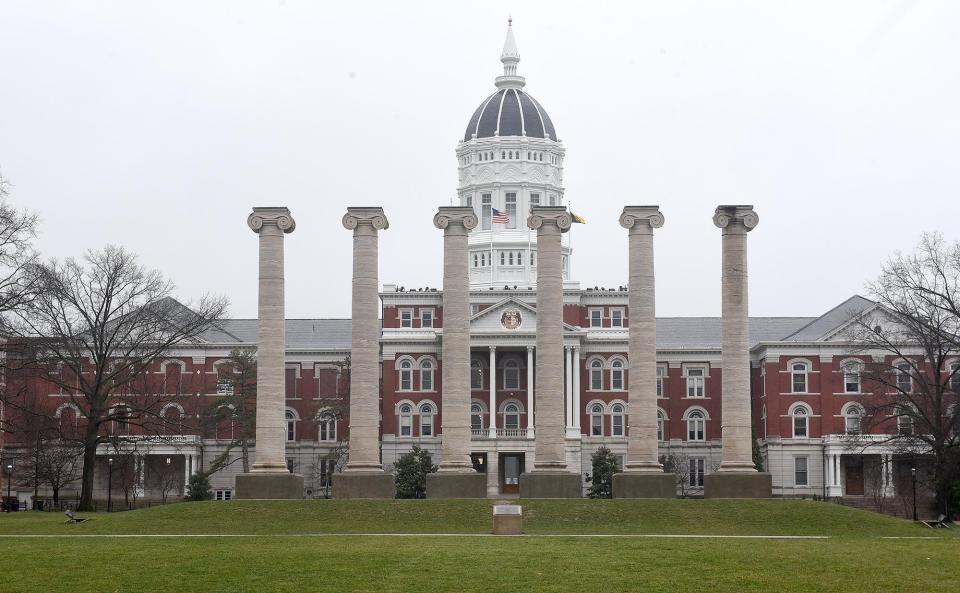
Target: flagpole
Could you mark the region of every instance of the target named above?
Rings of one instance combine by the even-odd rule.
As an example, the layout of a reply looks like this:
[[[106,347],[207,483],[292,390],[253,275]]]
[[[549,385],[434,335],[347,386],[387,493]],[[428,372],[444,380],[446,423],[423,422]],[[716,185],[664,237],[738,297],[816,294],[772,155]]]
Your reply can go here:
[[[569,232],[568,235],[568,256],[567,260],[568,272],[568,280],[573,278],[572,271],[572,239],[573,233]],[[568,212],[572,215],[572,202],[568,198]],[[572,224],[571,226],[571,231],[572,231]]]

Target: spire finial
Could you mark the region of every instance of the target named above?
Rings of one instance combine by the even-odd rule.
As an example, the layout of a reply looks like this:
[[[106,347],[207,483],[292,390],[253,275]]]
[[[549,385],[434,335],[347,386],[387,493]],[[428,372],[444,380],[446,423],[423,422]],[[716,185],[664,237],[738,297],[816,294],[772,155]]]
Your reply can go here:
[[[508,19],[508,29],[500,60],[504,67],[504,72],[503,76],[497,78],[497,86],[500,88],[522,88],[525,84],[523,77],[517,75],[517,65],[520,60],[520,56],[516,44],[512,28],[512,15]]]

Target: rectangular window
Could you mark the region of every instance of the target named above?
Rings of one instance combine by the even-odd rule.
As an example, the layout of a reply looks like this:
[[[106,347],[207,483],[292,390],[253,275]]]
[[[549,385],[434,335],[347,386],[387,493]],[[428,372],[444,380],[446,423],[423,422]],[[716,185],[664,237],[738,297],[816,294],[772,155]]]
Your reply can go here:
[[[232,489],[219,489],[215,491],[215,500],[221,501],[232,500]]]
[[[399,311],[400,319],[400,328],[412,328],[413,311],[410,309],[403,309]]]
[[[612,417],[612,436],[622,437],[624,434],[624,429],[623,424],[624,416],[621,414],[614,414]]]
[[[792,393],[807,393],[808,386],[807,385],[807,367],[804,363],[793,364],[792,371]]]
[[[621,328],[624,327],[623,318],[623,309],[612,309],[610,313],[611,317],[611,327]]]
[[[471,315],[475,315],[479,313],[481,309],[480,308],[480,304],[476,303],[472,303],[470,307],[471,307]]]
[[[602,327],[602,313],[603,313],[601,309],[591,309],[589,312],[589,326],[596,328]]]
[[[466,195],[465,198],[465,205],[468,207],[472,207],[473,205],[472,195]]]
[[[335,460],[323,459],[320,463],[320,486],[325,488],[332,485],[332,476],[335,470],[336,464]]]
[[[846,393],[860,393],[860,375],[859,368],[853,364],[849,364],[844,369],[844,389]]]
[[[705,459],[701,458],[691,458],[689,461],[689,483],[690,487],[703,487],[705,468]]]
[[[421,325],[422,328],[433,328],[433,309],[420,309]]]
[[[402,414],[400,417],[400,435],[406,437],[411,436],[412,432],[412,416],[409,414]]]
[[[591,436],[603,436],[603,416],[600,414],[591,414]]]
[[[514,192],[506,192],[505,208],[508,218],[507,229],[517,229],[517,194]]]
[[[294,460],[292,459],[287,459],[286,462],[287,468],[290,473],[294,473],[295,467]]]
[[[794,429],[793,434],[794,438],[807,438],[807,416],[804,414],[796,414],[793,418]]]
[[[514,366],[506,366],[503,371],[504,375],[503,377],[504,389],[511,390],[518,390],[520,386],[519,368],[514,364]]]
[[[897,366],[897,388],[900,392],[907,393],[912,393],[912,369],[909,363],[902,363]]]
[[[492,194],[486,193],[481,194],[481,230],[491,230],[492,205]]]
[[[531,193],[529,201],[531,207],[535,207],[540,206],[540,193]]]
[[[808,457],[795,457],[795,486],[808,486]]]
[[[949,381],[950,389],[956,393],[960,393],[960,363],[955,363],[950,366],[951,377]]]
[[[701,398],[705,397],[705,370],[702,368],[690,368],[686,370],[687,392],[687,398]]]
[[[665,383],[667,371],[667,367],[660,365],[656,366],[656,394],[658,398],[665,397]]]

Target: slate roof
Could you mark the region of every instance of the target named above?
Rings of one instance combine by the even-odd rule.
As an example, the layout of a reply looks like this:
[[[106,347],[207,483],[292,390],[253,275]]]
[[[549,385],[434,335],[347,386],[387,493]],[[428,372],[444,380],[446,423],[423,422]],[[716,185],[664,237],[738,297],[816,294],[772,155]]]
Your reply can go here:
[[[477,138],[516,136],[557,139],[554,125],[543,107],[529,94],[519,89],[505,88],[497,91],[485,99],[476,110],[468,123],[464,136],[464,141],[469,141],[475,133]]]
[[[677,349],[719,349],[721,345],[721,317],[668,317],[657,319],[657,348],[666,350]],[[752,317],[750,321],[750,348],[762,341],[777,341],[815,319],[810,317]]]
[[[286,340],[288,349],[349,350],[351,345],[351,333],[352,321],[348,319],[286,319]],[[205,333],[202,338],[205,342],[220,344],[254,344],[257,340],[257,319],[230,319],[221,321],[219,329],[213,329]]]
[[[816,341],[824,338],[849,321],[855,316],[874,306],[875,302],[858,295],[854,295],[836,307],[802,327],[790,335],[784,337],[784,341]]]

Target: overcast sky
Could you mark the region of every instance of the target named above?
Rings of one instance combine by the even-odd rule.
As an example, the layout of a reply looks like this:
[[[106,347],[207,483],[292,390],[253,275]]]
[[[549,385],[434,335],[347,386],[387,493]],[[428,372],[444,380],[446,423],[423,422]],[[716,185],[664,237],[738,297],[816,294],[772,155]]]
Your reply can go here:
[[[567,150],[564,180],[572,208],[588,222],[574,227],[572,273],[586,286],[626,283],[626,233],[616,221],[624,204],[660,204],[667,222],[656,234],[657,314],[676,316],[718,315],[720,307],[720,232],[710,222],[716,204],[754,204],[762,222],[749,236],[752,315],[818,315],[859,291],[891,251],[911,249],[923,231],[941,230],[951,241],[960,235],[960,2],[836,2],[466,2],[70,2],[0,0],[0,170],[11,182],[14,203],[38,211],[44,221],[39,246],[46,256],[66,257],[109,243],[123,244],[174,280],[183,301],[211,291],[229,295],[234,317],[256,316],[257,238],[244,223],[252,205],[288,205],[298,224],[286,243],[288,317],[350,316],[351,235],[339,223],[347,205],[383,205],[392,226],[381,235],[380,282],[441,287],[442,233],[431,224],[437,206],[449,204],[457,186],[455,148],[474,109],[494,88],[508,14],[512,14],[527,89],[548,111]]]

